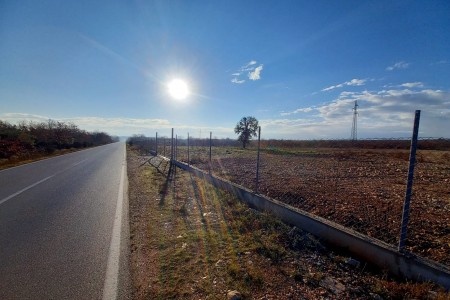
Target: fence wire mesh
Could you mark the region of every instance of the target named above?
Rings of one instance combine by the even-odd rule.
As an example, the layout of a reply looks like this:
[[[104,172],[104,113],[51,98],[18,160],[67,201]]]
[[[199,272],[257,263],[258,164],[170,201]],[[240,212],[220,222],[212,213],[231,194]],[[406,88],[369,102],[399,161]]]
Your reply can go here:
[[[302,143],[293,141],[261,141],[258,189],[258,193],[332,221],[397,247],[398,246],[409,159],[408,141],[390,141],[388,145],[383,145],[382,141],[369,141],[350,144],[340,141]],[[406,250],[450,266],[450,151],[438,151],[418,150],[406,246]],[[256,187],[257,157],[257,144],[254,140],[245,150],[235,141],[227,139],[189,138],[177,137],[174,148],[174,157],[178,160],[255,191]],[[158,154],[171,158],[171,138],[158,138]],[[156,150],[156,142],[151,139],[146,145],[148,153]]]
[[[406,249],[413,253],[417,253],[423,256],[429,257],[450,267],[450,151],[428,151],[424,150],[418,152],[414,181],[413,193],[411,200],[411,212],[406,245]]]
[[[295,153],[266,153],[262,154],[260,192],[288,204],[353,229],[367,235],[394,245],[398,242],[398,235],[400,226],[402,205],[402,189],[404,182],[403,174],[401,170],[406,168],[407,164],[401,161],[394,164],[384,157],[380,157],[375,153],[356,153],[346,150],[308,149]]]

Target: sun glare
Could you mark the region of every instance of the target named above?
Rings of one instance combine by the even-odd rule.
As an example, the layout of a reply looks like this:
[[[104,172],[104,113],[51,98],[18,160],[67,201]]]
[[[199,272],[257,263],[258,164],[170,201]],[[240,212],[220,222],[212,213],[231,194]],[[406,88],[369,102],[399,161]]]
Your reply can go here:
[[[179,79],[175,79],[170,82],[167,84],[169,94],[174,98],[178,100],[182,100],[186,98],[189,94],[189,90],[188,86],[185,81]]]

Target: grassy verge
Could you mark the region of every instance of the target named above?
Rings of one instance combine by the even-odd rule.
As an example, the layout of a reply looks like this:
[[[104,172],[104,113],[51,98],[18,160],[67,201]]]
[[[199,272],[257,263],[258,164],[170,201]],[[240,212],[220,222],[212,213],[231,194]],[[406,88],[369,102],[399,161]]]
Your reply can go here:
[[[149,164],[143,164],[147,158],[139,156],[137,151],[128,148],[128,163],[131,241],[131,269],[134,299],[224,299],[228,291],[237,289],[247,299],[378,299],[382,297],[388,299],[445,299],[449,296],[432,284],[405,283],[393,281],[385,275],[371,272],[363,264],[343,255],[339,255],[328,249],[312,236],[298,229],[286,225],[270,215],[252,210],[229,195],[194,177],[188,173],[174,169],[173,173],[163,174]]]

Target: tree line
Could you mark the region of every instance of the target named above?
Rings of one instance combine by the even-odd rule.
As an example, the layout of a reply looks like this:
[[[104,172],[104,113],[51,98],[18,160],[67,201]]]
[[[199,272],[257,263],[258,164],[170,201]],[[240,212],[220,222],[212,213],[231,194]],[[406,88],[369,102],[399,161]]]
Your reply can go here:
[[[118,141],[118,137],[113,137],[103,132],[89,132],[78,128],[75,124],[49,120],[46,122],[23,122],[17,125],[0,120],[0,159],[22,159],[44,154],[50,154],[57,150],[76,148],[83,148],[102,145]]]

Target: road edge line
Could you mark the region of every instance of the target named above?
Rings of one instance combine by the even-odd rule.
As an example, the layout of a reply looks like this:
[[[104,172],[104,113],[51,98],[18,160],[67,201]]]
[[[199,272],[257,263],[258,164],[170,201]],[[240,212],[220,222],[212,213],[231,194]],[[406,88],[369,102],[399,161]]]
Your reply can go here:
[[[119,272],[120,259],[121,241],[122,220],[122,216],[124,197],[124,185],[126,169],[126,156],[125,157],[122,166],[121,171],[121,175],[118,196],[116,206],[116,210],[114,220],[107,265],[106,273],[103,290],[102,300],[113,300],[117,299],[118,294]],[[126,155],[126,149],[124,154]]]

